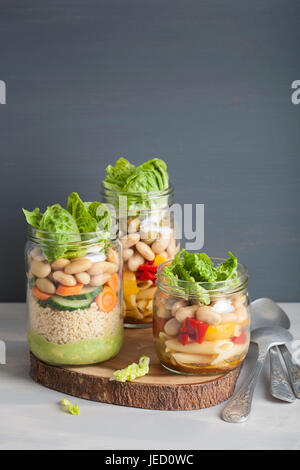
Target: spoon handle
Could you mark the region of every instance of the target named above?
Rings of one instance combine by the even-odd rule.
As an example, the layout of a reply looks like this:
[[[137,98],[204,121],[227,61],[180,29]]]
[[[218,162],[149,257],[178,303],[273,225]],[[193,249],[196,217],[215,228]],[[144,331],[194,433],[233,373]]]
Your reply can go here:
[[[232,423],[240,423],[246,421],[250,413],[251,409],[252,400],[255,387],[257,383],[258,378],[261,372],[267,355],[267,351],[263,350],[259,355],[255,366],[247,381],[228,403],[223,410],[222,415],[222,420]]]
[[[270,361],[271,383],[271,392],[272,396],[280,400],[291,403],[295,401],[295,396],[288,381],[281,362],[280,359],[280,354],[278,349],[276,346],[270,349]]]
[[[289,375],[289,376],[294,393],[297,398],[300,399],[300,366],[294,362],[294,361],[291,354],[285,345],[281,345],[283,346],[280,346],[280,350],[284,359]]]

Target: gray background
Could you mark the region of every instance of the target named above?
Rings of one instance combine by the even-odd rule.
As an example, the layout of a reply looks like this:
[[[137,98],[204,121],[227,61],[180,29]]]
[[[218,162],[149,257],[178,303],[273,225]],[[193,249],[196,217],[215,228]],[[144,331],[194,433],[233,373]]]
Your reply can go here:
[[[106,165],[123,155],[138,163],[158,155],[166,159],[179,202],[205,203],[205,252],[221,256],[230,248],[250,270],[252,297],[269,296],[282,301],[299,301],[299,180],[300,106],[291,104],[291,82],[300,78],[300,2],[293,0],[205,0],[0,0],[0,78],[7,83],[7,105],[0,105],[1,181],[1,266],[0,301],[22,301],[24,297],[23,250],[26,226],[20,207],[32,208],[57,202],[64,203],[68,194],[75,189],[87,200],[98,199],[100,182]]]

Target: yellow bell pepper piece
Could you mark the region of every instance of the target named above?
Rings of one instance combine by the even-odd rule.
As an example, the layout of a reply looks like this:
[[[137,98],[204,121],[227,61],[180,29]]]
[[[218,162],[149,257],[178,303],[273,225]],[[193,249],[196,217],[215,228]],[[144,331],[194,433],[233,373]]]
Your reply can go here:
[[[167,261],[167,258],[164,257],[159,255],[156,255],[154,261],[154,266],[158,266],[163,263]]]
[[[136,277],[134,273],[129,271],[124,271],[123,274],[123,292],[125,297],[133,295],[136,295],[139,291],[136,280]]]
[[[226,323],[226,324],[218,325],[210,325],[207,330],[206,333],[205,337],[205,341],[212,341],[226,339],[230,339],[230,338],[235,336],[236,323]]]

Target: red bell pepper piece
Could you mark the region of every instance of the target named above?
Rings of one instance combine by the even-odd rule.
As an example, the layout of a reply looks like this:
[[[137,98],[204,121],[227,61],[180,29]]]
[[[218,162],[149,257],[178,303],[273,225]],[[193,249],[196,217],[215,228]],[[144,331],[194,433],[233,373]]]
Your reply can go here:
[[[247,337],[246,333],[244,329],[242,329],[241,335],[238,337],[234,337],[232,338],[232,342],[235,344],[242,345],[240,344],[245,344],[247,340]]]
[[[156,275],[154,273],[148,272],[141,272],[136,274],[137,279],[141,281],[145,281],[149,280],[154,281],[156,280]]]
[[[188,334],[183,332],[184,331],[180,331],[177,338],[180,343],[185,346],[186,345],[191,343],[195,341],[194,340],[190,338]]]
[[[199,320],[187,317],[184,322],[183,326],[179,330],[178,340],[184,345],[188,344],[192,342],[196,342],[200,344],[204,341],[205,335],[209,325]]]
[[[136,276],[138,280],[142,281],[146,281],[151,280],[155,286],[156,280],[157,266],[154,266],[154,261],[146,261],[144,264],[140,265],[136,273]]]
[[[148,264],[143,264],[138,267],[138,271],[156,272],[157,272],[157,266],[152,265]]]

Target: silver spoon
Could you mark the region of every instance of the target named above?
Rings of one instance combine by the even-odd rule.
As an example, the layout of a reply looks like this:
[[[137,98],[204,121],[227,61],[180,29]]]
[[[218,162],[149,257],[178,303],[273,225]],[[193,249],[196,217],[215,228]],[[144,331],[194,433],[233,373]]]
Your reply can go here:
[[[292,357],[285,345],[279,347],[286,364],[292,386],[292,389],[287,379],[280,360],[280,354],[277,348],[272,348],[270,351],[271,394],[276,398],[291,403],[295,401],[295,396],[300,399],[300,367],[294,364]],[[277,303],[270,299],[266,298],[262,298],[256,300],[251,303],[252,319],[252,328],[254,329],[263,326],[272,326],[277,325],[287,329],[290,329],[290,320],[284,311]]]
[[[251,329],[253,330],[261,327],[270,326],[280,326],[283,328],[290,329],[290,321],[287,315],[280,307],[277,303],[272,300],[268,298],[261,298],[251,302],[251,312],[252,316],[251,321]]]
[[[240,423],[246,421],[250,413],[253,395],[258,378],[261,372],[269,350],[272,347],[287,343],[293,339],[292,335],[285,329],[280,327],[265,327],[254,330],[251,335],[251,341],[258,345],[258,356],[256,364],[252,372],[243,386],[234,396],[225,407],[222,413],[222,419],[231,423]]]

